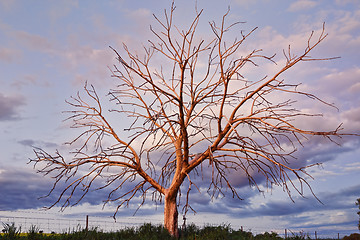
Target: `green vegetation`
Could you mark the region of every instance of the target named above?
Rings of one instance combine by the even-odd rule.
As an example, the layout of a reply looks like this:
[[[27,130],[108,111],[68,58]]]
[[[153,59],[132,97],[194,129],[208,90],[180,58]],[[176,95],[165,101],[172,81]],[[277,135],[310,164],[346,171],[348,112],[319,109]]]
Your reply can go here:
[[[34,240],[139,240],[170,240],[174,239],[162,225],[153,225],[149,223],[146,223],[139,227],[124,228],[116,232],[104,232],[98,228],[94,228],[87,231],[79,226],[74,229],[67,232],[59,233],[42,233],[37,226],[33,225],[30,228],[26,233],[21,233],[21,228],[17,228],[14,223],[8,224],[3,223],[3,233],[0,235],[0,239],[9,239],[14,240],[18,239],[23,240],[29,239]],[[228,225],[213,226],[207,225],[203,227],[199,227],[194,224],[186,226],[186,229],[180,230],[180,240],[281,240],[282,238],[275,232],[253,235],[253,233],[240,230],[234,230]],[[293,234],[293,236],[286,238],[290,240],[306,240],[310,238],[304,234]]]
[[[359,207],[359,211],[360,209],[360,198],[358,198],[355,204]],[[357,212],[357,213],[359,216],[358,228],[360,231],[360,211]]]
[[[2,223],[3,225],[3,233],[4,233],[1,237],[1,239],[10,239],[8,240],[17,239],[20,235],[21,231],[21,227],[17,228],[14,223],[10,224],[6,223]]]

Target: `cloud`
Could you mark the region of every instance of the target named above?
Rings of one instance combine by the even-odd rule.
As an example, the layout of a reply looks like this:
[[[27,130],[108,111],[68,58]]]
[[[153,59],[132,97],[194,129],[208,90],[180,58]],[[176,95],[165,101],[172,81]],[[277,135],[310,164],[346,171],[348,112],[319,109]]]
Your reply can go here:
[[[40,76],[37,74],[25,74],[23,75],[18,77],[14,80],[12,81],[11,86],[17,88],[15,89],[21,90],[29,86],[34,86],[49,87],[50,85],[50,84],[46,78],[45,76],[38,77]]]
[[[326,63],[318,62],[299,64],[283,76],[293,83],[304,83],[297,89],[299,90],[312,93],[329,103],[333,103],[340,109],[340,113],[334,108],[329,107],[325,105],[307,98],[295,98],[299,102],[294,106],[304,112],[309,113],[325,113],[322,118],[317,117],[303,118],[296,122],[298,127],[309,130],[333,130],[342,123],[345,129],[343,133],[360,133],[357,115],[358,109],[353,104],[360,101],[359,96],[360,87],[359,83],[360,73],[358,67],[348,66],[345,68],[340,68],[336,63],[344,62],[343,58]],[[281,34],[269,26],[258,32],[259,39],[265,44],[254,43],[254,47],[257,45],[266,50],[277,49],[290,43],[294,53],[301,53],[306,44],[309,34],[300,32],[286,36]],[[301,148],[296,155],[301,160],[305,158],[310,162],[324,162],[332,160],[341,153],[353,151],[354,149],[348,146],[341,148],[319,137],[310,138],[310,142],[305,145],[304,152]],[[342,39],[343,44],[338,44],[337,38],[343,35],[338,36],[334,34],[327,38],[314,52],[313,57],[331,56],[330,50],[333,54],[336,47],[338,53],[346,52],[345,58],[352,49],[357,49],[358,44],[350,38],[351,32],[358,28],[356,24],[356,14],[349,14],[341,13],[336,19],[343,18],[348,20],[348,22],[344,20],[344,24],[349,25],[346,35],[349,35],[349,41],[355,44],[351,48],[343,50],[347,44]],[[266,64],[264,69],[264,73],[277,71],[277,67],[271,64]],[[353,141],[353,138],[334,139],[340,143],[343,144]],[[337,23],[331,23],[328,28],[330,32],[334,33],[337,28]],[[321,30],[316,30],[314,36],[318,35]],[[282,66],[282,60],[280,60],[278,66]],[[346,111],[346,113],[341,113],[342,111]]]
[[[127,16],[133,20],[135,21],[139,21],[140,19],[152,17],[150,16],[152,15],[150,10],[149,9],[141,8],[140,8],[132,11],[128,10],[127,12]]]
[[[293,31],[298,32],[303,32],[305,31],[309,33],[313,30],[319,33],[321,30],[323,24],[325,21],[325,31],[328,35],[316,50],[317,56],[330,57],[340,56],[341,59],[329,62],[336,64],[335,68],[339,68],[343,64],[347,64],[343,67],[352,67],[356,65],[347,65],[351,62],[359,62],[359,55],[353,53],[354,49],[358,49],[360,45],[360,38],[358,32],[360,28],[360,11],[349,11],[339,8],[341,9],[333,9],[329,10],[325,9],[319,10],[316,14],[304,16],[299,16],[297,21],[293,23]],[[328,62],[327,65],[331,65]]]
[[[318,136],[317,137],[313,137],[308,141],[304,143],[304,147],[293,154],[300,162],[306,161],[306,165],[318,164],[324,164],[337,159],[348,154],[353,154],[358,149],[360,145],[358,141],[354,141],[354,137],[348,137],[344,136],[340,138],[333,139],[341,145],[338,145],[322,137]],[[338,176],[341,175],[340,170],[335,172],[330,172],[326,175],[327,171],[323,172],[323,170],[319,171],[316,171],[316,166],[313,166],[306,171],[312,175],[312,176],[321,176],[325,178],[329,176],[329,174]],[[312,173],[315,171],[314,175]],[[342,168],[346,166],[342,166]]]
[[[340,5],[344,5],[349,4],[359,5],[360,3],[358,0],[336,0],[336,2],[335,0],[336,4]]]
[[[253,195],[246,204],[241,207],[236,207],[236,205],[229,206],[228,202],[229,200],[225,198],[221,200],[223,202],[222,207],[223,211],[230,216],[236,216],[241,212],[242,216],[251,217],[267,216],[278,217],[284,217],[286,221],[290,222],[292,226],[297,220],[297,225],[304,225],[305,222],[309,220],[308,217],[301,219],[302,217],[312,213],[313,212],[328,214],[329,211],[333,212],[334,211],[340,212],[349,210],[349,208],[354,208],[354,203],[360,189],[360,185],[356,185],[345,188],[341,191],[337,192],[326,192],[318,193],[317,196],[323,203],[321,203],[312,196],[304,198],[300,196],[293,196],[294,202],[289,199],[274,199],[270,196],[266,196],[264,200],[259,202],[258,200],[254,201],[256,199],[261,199],[260,195]],[[241,201],[237,203],[241,206],[242,202]],[[318,222],[319,219],[315,218]],[[291,218],[287,217],[291,215]]]
[[[72,83],[77,86],[83,86],[85,81],[89,81],[91,83],[102,82],[98,87],[108,86],[104,80],[105,79],[109,79],[111,74],[108,67],[113,65],[115,56],[112,51],[108,48],[101,49],[97,49],[90,46],[76,46],[76,44],[68,47],[63,53],[59,53],[63,64],[65,69],[77,70],[77,73],[73,74],[75,75],[74,79]],[[78,69],[89,69],[84,72]]]
[[[7,48],[0,48],[0,61],[1,61],[8,63],[12,63],[17,62],[22,58],[22,53],[21,51],[17,49]]]
[[[7,12],[8,11],[14,8],[15,5],[16,7],[16,1],[14,0],[0,0],[0,5],[4,10],[5,8]]]
[[[25,31],[15,31],[11,34],[13,34],[17,41],[18,41],[22,44],[30,49],[30,50],[46,52],[50,53],[53,51],[54,47],[53,43],[52,43],[46,38],[42,36],[35,34],[29,33]]]
[[[235,4],[248,9],[252,6],[255,5],[265,4],[263,2],[265,1],[253,0],[235,0],[234,2]]]
[[[4,168],[0,172],[0,187],[2,195],[7,197],[3,198],[0,198],[0,209],[5,210],[28,209],[42,207],[48,207],[56,202],[62,191],[65,187],[64,183],[60,182],[54,190],[54,192],[47,197],[45,197],[49,192],[53,185],[54,178],[53,180],[48,177],[37,174],[35,169],[32,170],[28,168],[18,168],[14,169]],[[82,203],[88,203],[92,205],[95,205],[103,203],[107,196],[107,191],[103,191],[90,191],[83,200]],[[81,189],[78,189],[74,194],[69,204],[73,204],[81,197],[82,193]],[[70,192],[66,192],[63,197],[64,198],[57,206],[59,206],[64,203],[64,200],[69,193]],[[94,183],[95,187],[100,185]]]
[[[355,107],[355,106],[346,111],[341,114],[341,119],[342,119],[344,124],[343,124],[345,129],[344,130],[345,132],[355,134],[360,134],[360,107]]]
[[[357,163],[351,163],[347,164],[344,166],[343,171],[348,173],[355,172],[360,172],[360,162],[355,162]]]
[[[17,108],[23,105],[25,105],[25,101],[23,97],[22,96],[18,96],[12,95],[14,96],[8,96],[1,93],[0,94],[0,121],[15,120],[20,118],[20,117],[17,111]]]
[[[72,11],[73,10],[79,7],[79,1],[77,0],[65,0],[58,3],[51,7],[48,13],[52,21],[56,21],[60,19],[68,16]]]
[[[262,198],[260,194],[253,189],[249,188],[243,190],[248,197],[247,201],[241,201],[228,196],[210,201],[208,195],[195,193],[190,200],[192,207],[200,214],[213,213],[217,213],[226,215],[230,217],[239,218],[260,217],[268,216],[275,217],[279,216],[285,218],[289,226],[300,226],[307,227],[306,223],[313,224],[316,222],[320,226],[321,222],[309,214],[312,212],[319,214],[329,215],[328,211],[336,211],[339,213],[355,205],[349,199],[355,199],[360,189],[360,185],[345,188],[341,191],[336,193],[326,192],[319,194],[320,199],[326,200],[324,205],[320,204],[317,200],[311,197],[306,199],[299,197],[295,197],[295,204],[289,200],[263,199],[261,202],[253,200]],[[46,195],[51,185],[46,178],[31,172],[27,169],[17,169],[2,169],[0,172],[0,186],[3,194],[8,197],[0,199],[0,206],[2,210],[31,209],[48,206],[54,202],[60,191],[55,192],[50,197],[38,199],[41,196]],[[80,205],[68,211],[68,214],[76,216],[83,216],[84,212],[89,213],[89,208],[92,214],[109,216],[113,214],[117,203],[111,203],[102,210],[102,201],[106,195],[102,192],[89,192]],[[137,214],[137,217],[162,213],[163,208],[163,204],[157,205],[151,201],[147,201]],[[141,202],[141,198],[135,197],[130,203],[129,208],[121,208],[117,216],[125,217],[133,215],[135,210]],[[340,224],[344,224],[348,217],[344,217],[336,220]]]
[[[35,146],[35,141],[30,139],[24,139],[26,140],[21,140],[17,142],[21,144],[21,145],[28,146],[32,147]]]
[[[42,177],[31,172],[27,169],[18,168],[16,169],[2,169],[0,176],[0,186],[2,194],[4,197],[0,198],[0,208],[3,210],[11,210],[33,208],[40,207],[44,206],[44,201],[37,200],[39,197],[47,193],[47,184]]]
[[[287,10],[293,12],[306,10],[310,9],[314,7],[318,4],[316,1],[306,0],[299,0],[291,4]]]
[[[18,143],[24,146],[30,147],[32,148],[36,147],[47,148],[54,148],[58,147],[58,145],[54,143],[50,142],[37,141],[30,139],[26,139],[18,141]]]
[[[321,78],[317,85],[318,89],[317,91],[331,96],[335,96],[339,102],[340,105],[344,107],[340,108],[343,110],[353,105],[355,99],[360,100],[360,89],[359,85],[360,73],[360,67],[355,67],[347,69],[333,71]]]

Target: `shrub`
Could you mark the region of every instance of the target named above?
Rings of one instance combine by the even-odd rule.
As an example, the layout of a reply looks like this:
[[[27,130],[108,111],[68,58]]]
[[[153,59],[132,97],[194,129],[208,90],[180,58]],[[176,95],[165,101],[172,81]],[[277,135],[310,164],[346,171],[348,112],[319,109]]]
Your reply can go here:
[[[159,225],[155,226],[150,223],[145,223],[144,225],[140,226],[137,232],[138,239],[154,240],[158,240],[173,239],[173,238],[165,228],[161,225]]]
[[[30,240],[37,240],[43,235],[40,232],[40,231],[39,227],[35,226],[36,225],[31,225],[29,229],[27,234],[27,238]]]
[[[20,236],[21,231],[21,227],[18,228],[16,227],[14,222],[10,224],[8,223],[2,223],[4,228],[3,231],[4,234],[3,235],[4,238],[2,239],[9,239],[13,240],[14,239],[18,239]]]
[[[214,226],[207,225],[209,226],[205,226],[200,232],[199,235],[199,239],[212,239],[217,240],[230,239],[231,230],[230,225],[226,225]]]
[[[346,236],[342,239],[345,240],[360,240],[360,234],[356,233],[352,233],[350,236]]]
[[[255,238],[255,240],[278,240],[283,239],[279,236],[278,235],[278,234],[274,232],[268,233],[270,232],[264,232],[266,233],[256,235]]]

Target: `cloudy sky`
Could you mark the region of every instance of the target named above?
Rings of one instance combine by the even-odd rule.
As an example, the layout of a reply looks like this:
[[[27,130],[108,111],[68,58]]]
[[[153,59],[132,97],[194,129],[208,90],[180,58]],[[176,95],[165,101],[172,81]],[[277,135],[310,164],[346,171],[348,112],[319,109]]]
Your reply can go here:
[[[51,180],[36,174],[32,166],[27,164],[29,158],[33,158],[32,146],[42,147],[50,152],[63,147],[64,142],[71,140],[72,131],[63,121],[66,117],[63,112],[70,109],[65,101],[82,89],[86,80],[93,85],[103,94],[115,84],[108,67],[116,63],[114,54],[108,46],[120,49],[123,42],[139,53],[150,37],[149,25],[157,25],[152,15],[162,16],[164,8],[169,8],[171,2],[167,0],[140,0],[78,1],[74,0],[50,1],[0,0],[0,193],[0,214],[10,211],[34,211],[51,203],[56,196],[39,200],[51,187]],[[199,31],[203,38],[212,33],[207,22],[214,20],[218,21],[230,6],[229,21],[244,21],[241,27],[245,32],[257,27],[257,31],[248,40],[247,49],[262,48],[266,54],[277,53],[276,61],[283,61],[282,50],[290,44],[299,52],[303,50],[310,32],[320,33],[324,22],[329,35],[314,53],[314,57],[342,57],[332,61],[307,63],[297,66],[286,77],[302,83],[305,89],[336,105],[338,109],[304,103],[303,107],[309,109],[313,108],[324,113],[324,118],[302,123],[312,129],[334,127],[343,122],[344,132],[360,133],[360,2],[356,0],[303,0],[297,1],[263,0],[197,0],[198,9],[204,9]],[[188,220],[198,224],[211,223],[229,223],[235,227],[243,226],[247,229],[262,230],[292,229],[331,234],[357,232],[356,199],[360,197],[360,149],[360,138],[344,137],[338,145],[328,142],[312,140],[296,153],[297,158],[308,163],[323,162],[322,167],[313,168],[311,172],[315,179],[310,182],[322,205],[309,193],[305,199],[294,194],[294,203],[279,188],[275,188],[262,194],[246,185],[242,186],[239,192],[244,201],[235,200],[230,196],[210,201],[205,192],[201,195],[195,194],[192,201],[197,214],[188,214]],[[115,206],[102,207],[104,192],[95,192],[86,197],[80,206],[66,209],[64,214],[81,216],[87,214],[111,216]],[[178,26],[186,26],[194,15],[195,1],[184,0],[176,2],[176,20]],[[147,219],[162,219],[162,206],[157,207],[148,202],[135,216]],[[120,209],[119,216],[131,216],[136,208],[136,202],[129,209]],[[265,64],[263,71],[272,70]]]

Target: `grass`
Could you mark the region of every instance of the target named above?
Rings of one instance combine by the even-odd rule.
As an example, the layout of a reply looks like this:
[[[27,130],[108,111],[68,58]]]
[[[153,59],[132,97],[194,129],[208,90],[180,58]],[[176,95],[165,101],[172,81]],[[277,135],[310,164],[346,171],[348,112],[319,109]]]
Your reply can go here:
[[[14,223],[10,224],[3,223],[4,230],[2,234],[0,234],[0,239],[9,239],[14,240],[18,239],[43,240],[136,240],[140,239],[145,240],[172,240],[174,239],[162,225],[153,225],[149,223],[146,223],[139,227],[133,227],[121,229],[115,232],[103,232],[101,229],[95,228],[88,230],[82,229],[78,226],[74,229],[67,232],[46,234],[39,231],[39,228],[34,225],[33,224],[27,232],[21,233],[21,228],[17,228]],[[275,232],[254,235],[250,232],[239,230],[234,230],[228,225],[213,226],[207,225],[203,227],[199,227],[193,224],[187,226],[185,230],[180,230],[180,239],[183,240],[282,240],[282,238]],[[286,238],[290,240],[302,240],[311,239],[303,234],[293,234],[293,236]]]

